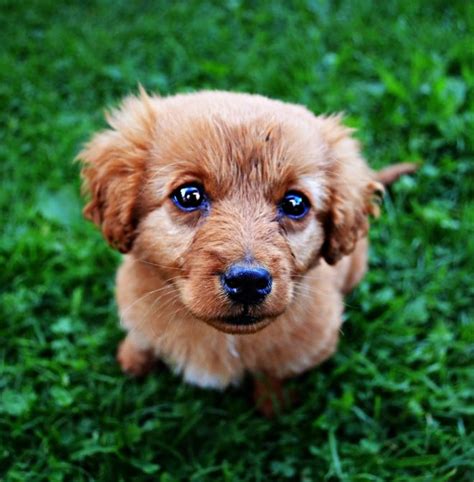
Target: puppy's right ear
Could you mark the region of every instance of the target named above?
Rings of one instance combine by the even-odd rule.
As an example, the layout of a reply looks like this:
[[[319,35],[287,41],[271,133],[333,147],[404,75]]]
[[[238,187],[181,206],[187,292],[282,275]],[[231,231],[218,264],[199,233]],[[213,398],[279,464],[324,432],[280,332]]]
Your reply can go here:
[[[156,126],[156,114],[152,99],[141,88],[139,97],[132,96],[125,99],[119,108],[105,115],[110,128],[95,135],[76,158],[82,163],[83,192],[90,194],[91,199],[83,210],[85,217],[101,227],[103,235],[109,244],[123,253],[128,252],[132,246],[138,221],[137,214],[137,201],[144,178],[145,169]]]

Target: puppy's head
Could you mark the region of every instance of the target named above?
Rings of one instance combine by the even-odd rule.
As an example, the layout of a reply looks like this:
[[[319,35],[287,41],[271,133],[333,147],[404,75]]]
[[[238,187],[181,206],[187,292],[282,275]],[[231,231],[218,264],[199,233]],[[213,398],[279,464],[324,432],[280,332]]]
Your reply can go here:
[[[175,287],[183,304],[193,315],[223,331],[234,333],[248,333],[264,327],[285,310],[293,300],[295,283],[322,258],[331,265],[353,250],[358,239],[367,233],[368,215],[374,213],[373,195],[381,186],[374,182],[372,173],[361,158],[358,145],[337,117],[316,117],[304,108],[252,95],[210,92],[164,98],[148,97],[143,91],[140,96],[126,99],[120,108],[108,116],[110,129],[96,135],[80,154],[85,188],[92,196],[84,211],[86,216],[100,226],[107,241],[114,247],[156,267],[159,275]]]

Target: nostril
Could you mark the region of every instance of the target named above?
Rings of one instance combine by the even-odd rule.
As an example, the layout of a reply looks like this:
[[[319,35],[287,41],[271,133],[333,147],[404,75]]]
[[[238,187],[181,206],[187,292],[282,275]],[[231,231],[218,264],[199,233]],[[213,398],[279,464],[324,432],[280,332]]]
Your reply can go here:
[[[240,279],[231,277],[225,276],[225,281],[228,287],[233,289],[238,288],[241,282]]]
[[[269,283],[269,279],[265,277],[261,277],[263,278],[257,279],[255,281],[255,285],[257,289],[262,290],[267,288]]]
[[[265,297],[271,292],[272,282],[272,278],[269,272],[264,268],[245,265],[232,265],[229,269],[221,278],[222,285],[227,295],[234,301],[245,304],[256,304],[262,302]]]

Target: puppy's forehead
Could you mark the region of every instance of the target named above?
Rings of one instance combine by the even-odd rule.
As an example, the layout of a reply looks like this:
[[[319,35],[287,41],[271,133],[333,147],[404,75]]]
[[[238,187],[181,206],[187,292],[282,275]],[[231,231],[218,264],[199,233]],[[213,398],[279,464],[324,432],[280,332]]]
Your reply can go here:
[[[211,196],[219,197],[235,189],[257,191],[268,197],[282,196],[289,187],[308,186],[308,190],[324,189],[324,174],[328,167],[327,158],[327,148],[309,112],[294,106],[285,109],[286,104],[278,104],[279,109],[269,108],[244,109],[239,115],[238,111],[212,111],[196,112],[194,108],[188,111],[180,109],[168,111],[158,122],[156,143],[153,150],[151,172],[157,187],[163,196],[169,195],[170,190],[186,182],[198,181],[202,183]]]

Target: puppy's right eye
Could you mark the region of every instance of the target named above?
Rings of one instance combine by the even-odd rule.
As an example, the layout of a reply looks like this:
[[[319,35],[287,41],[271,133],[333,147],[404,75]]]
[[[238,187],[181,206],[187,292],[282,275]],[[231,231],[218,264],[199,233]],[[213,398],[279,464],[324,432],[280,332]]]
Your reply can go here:
[[[203,189],[201,185],[195,184],[188,184],[182,186],[178,188],[172,193],[171,198],[177,207],[178,207],[184,211],[192,211],[206,207],[208,203]]]

